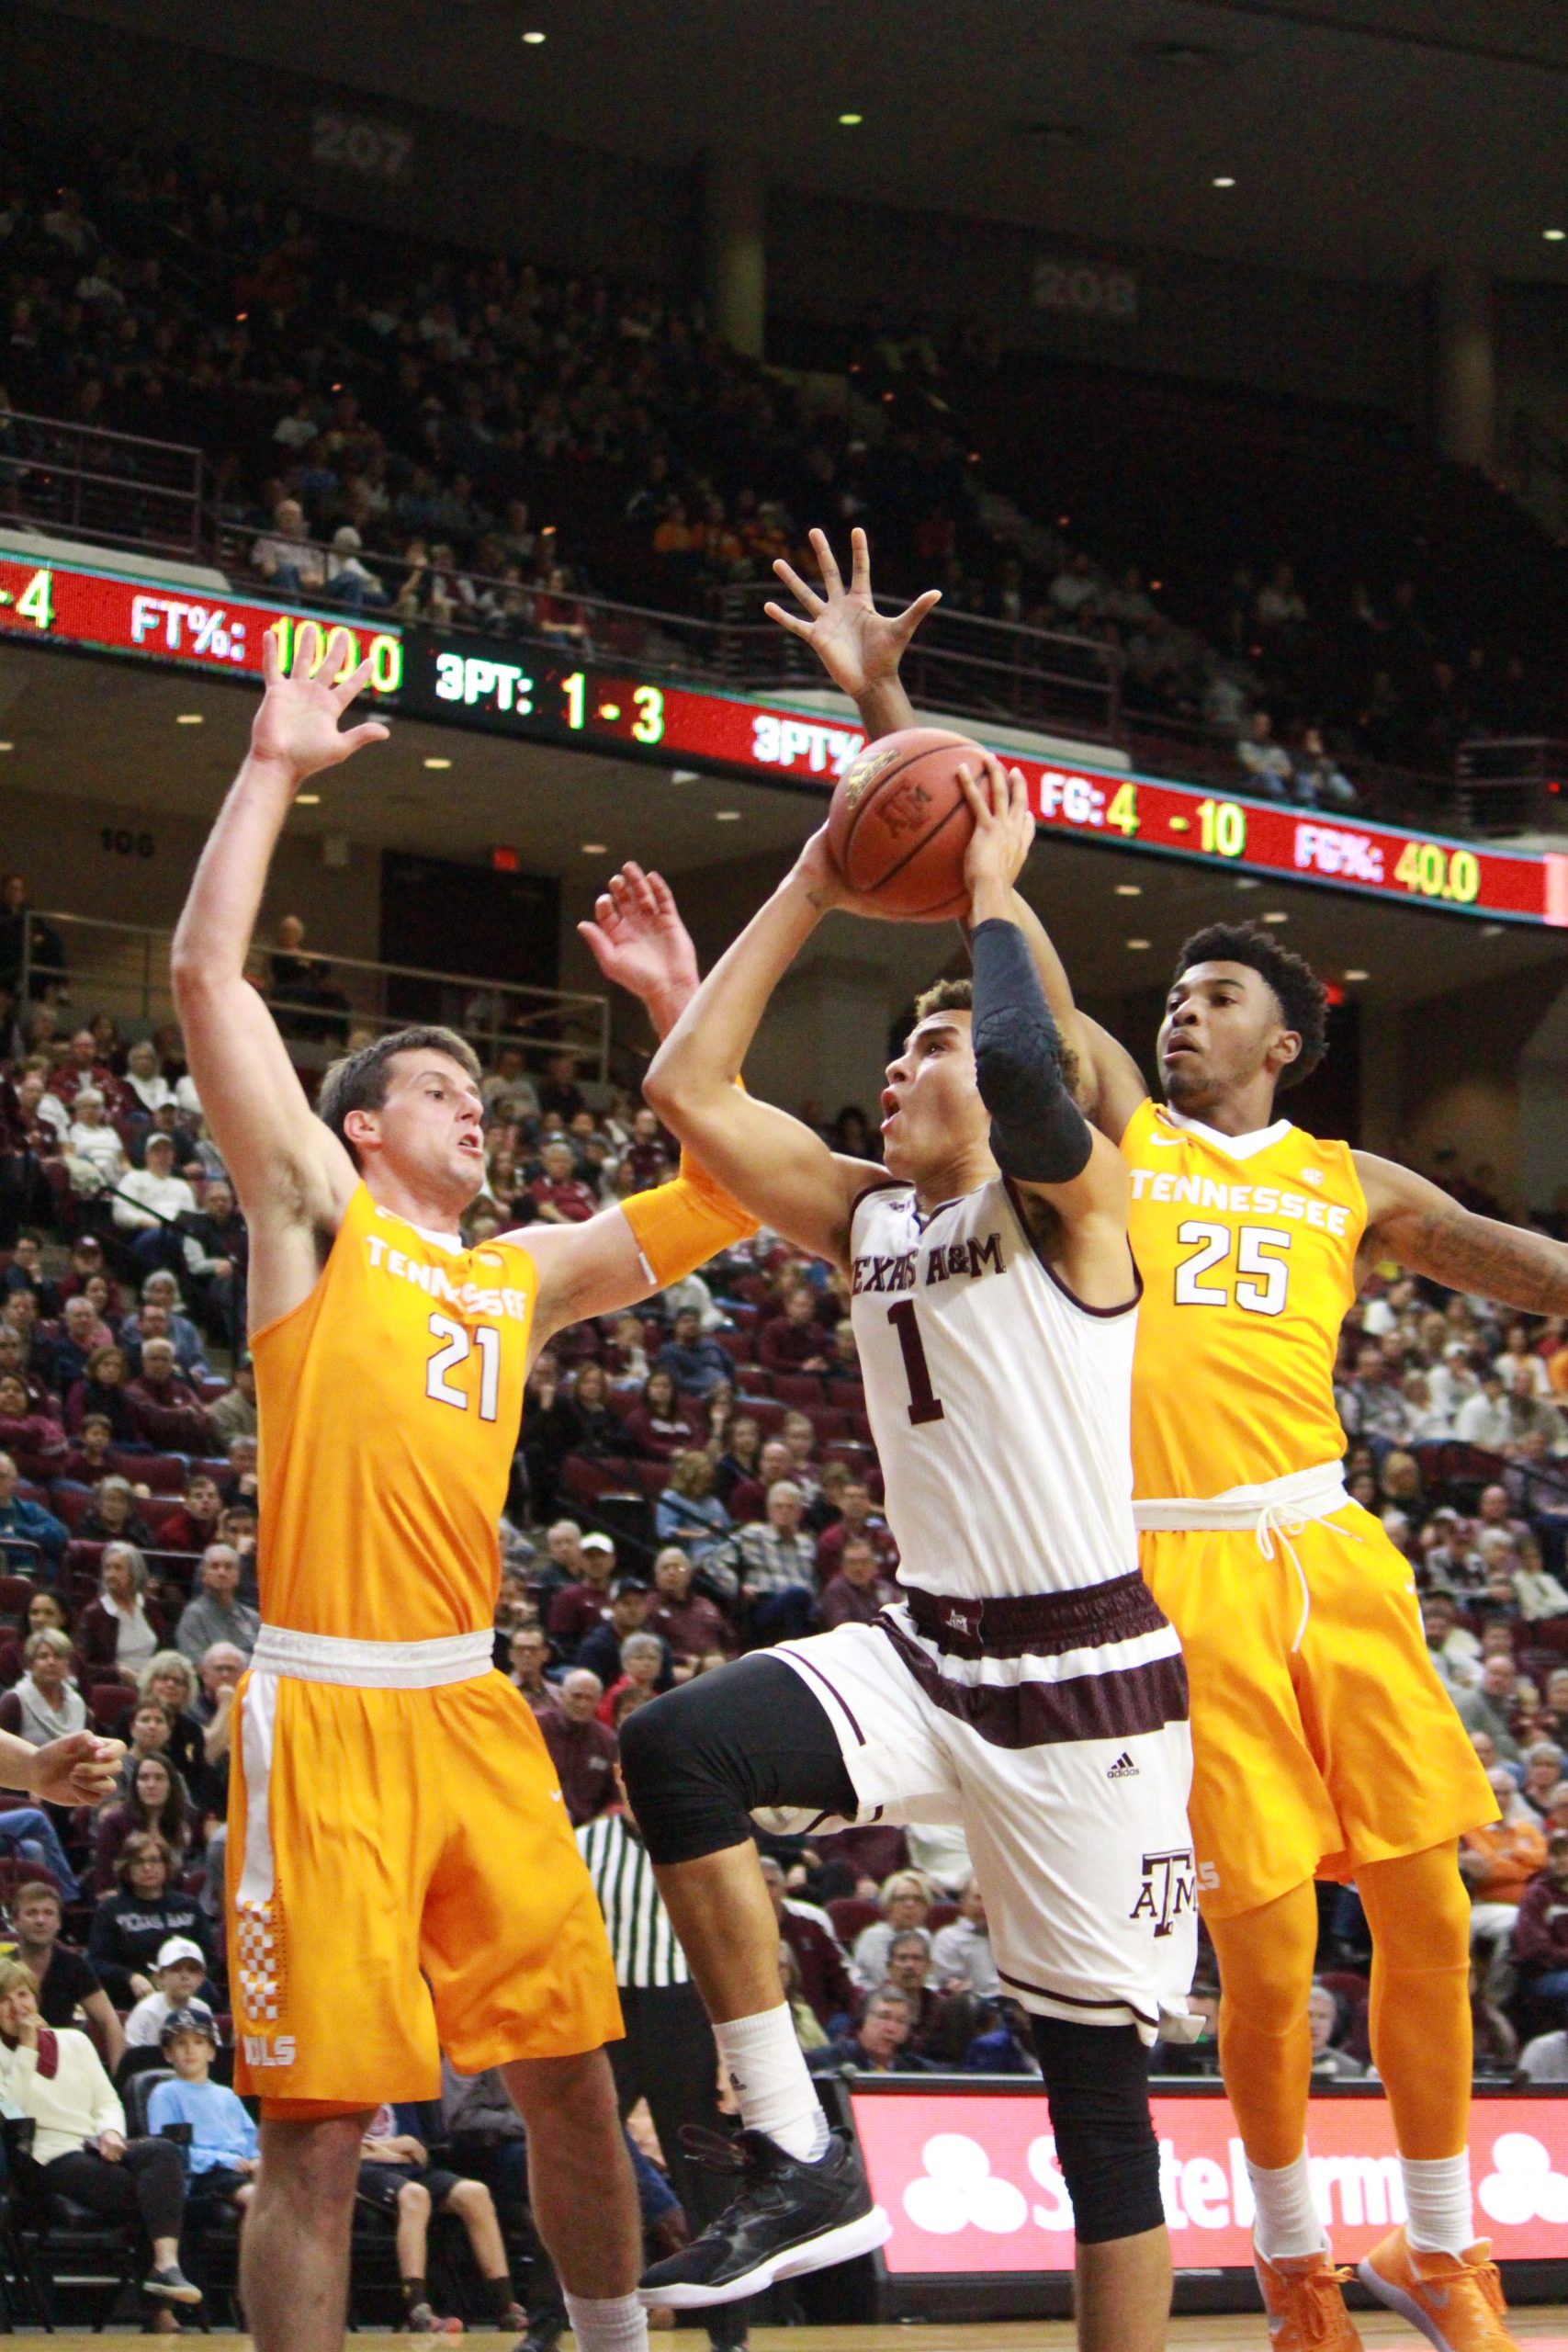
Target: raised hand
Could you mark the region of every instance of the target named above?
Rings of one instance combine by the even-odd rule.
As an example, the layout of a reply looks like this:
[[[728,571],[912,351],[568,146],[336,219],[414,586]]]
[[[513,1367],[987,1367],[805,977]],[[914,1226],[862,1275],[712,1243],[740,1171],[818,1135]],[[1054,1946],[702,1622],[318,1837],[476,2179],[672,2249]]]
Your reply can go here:
[[[660,1037],[668,1033],[700,984],[696,956],[669,886],[658,873],[646,873],[636,862],[627,862],[611,879],[596,901],[594,918],[577,926],[605,978],[642,1001]]]
[[[1024,778],[1017,766],[1006,771],[994,752],[985,752],[979,776],[965,763],[957,772],[976,823],[964,863],[964,879],[971,895],[972,921],[977,922],[997,915],[1010,920],[1012,887],[1026,860],[1036,831]]]
[[[774,573],[792,592],[804,610],[798,614],[771,601],[763,608],[769,617],[809,645],[832,680],[850,698],[857,700],[874,684],[897,679],[902,653],[919,625],[941,599],[940,590],[927,591],[896,616],[878,613],[872,597],[868,542],[864,530],[857,526],[852,532],[852,575],[846,590],[826,532],[814,527],[808,535],[820,569],[824,594],[818,594],[782,558],[774,561]]]
[[[373,719],[342,732],[338,720],[369,681],[370,661],[347,668],[354,643],[347,629],[333,628],[322,650],[321,628],[311,621],[297,628],[291,667],[284,672],[277,632],[269,628],[263,636],[263,660],[265,691],[252,729],[251,757],[288,772],[297,786],[313,774],[343,762],[367,744],[388,740],[389,729]]]

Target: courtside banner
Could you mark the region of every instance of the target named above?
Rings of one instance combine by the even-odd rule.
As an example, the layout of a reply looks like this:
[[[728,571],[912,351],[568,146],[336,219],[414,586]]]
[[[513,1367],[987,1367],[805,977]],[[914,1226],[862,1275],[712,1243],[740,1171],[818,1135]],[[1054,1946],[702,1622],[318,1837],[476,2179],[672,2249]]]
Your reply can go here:
[[[907,2089],[849,2087],[849,2102],[874,2196],[893,2222],[893,2235],[879,2257],[889,2277],[1070,2271],[1075,2257],[1070,2208],[1056,2160],[1043,2092],[932,2092],[910,2078]],[[1568,2258],[1568,2098],[1523,2095],[1477,2098],[1471,2136],[1478,2233],[1489,2236],[1500,2262]],[[1250,2268],[1253,2207],[1240,2141],[1228,2100],[1199,2094],[1154,2098],[1165,2204],[1177,2269]],[[1307,2133],[1314,2194],[1339,2262],[1359,2260],[1405,2214],[1389,2110],[1381,2095],[1314,2098]]]

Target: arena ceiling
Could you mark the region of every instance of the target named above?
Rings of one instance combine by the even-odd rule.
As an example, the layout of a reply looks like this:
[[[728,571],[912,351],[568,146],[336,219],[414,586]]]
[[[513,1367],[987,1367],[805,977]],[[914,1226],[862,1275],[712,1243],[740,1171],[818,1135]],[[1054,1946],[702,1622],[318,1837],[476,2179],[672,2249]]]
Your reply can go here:
[[[1543,243],[1544,231],[1568,227],[1568,12],[1560,0],[942,0],[920,8],[889,0],[31,0],[31,4],[319,76],[356,92],[537,130],[683,170],[715,141],[753,149],[775,189],[803,188],[1032,225],[1089,239],[1265,261],[1357,277],[1407,279],[1458,256],[1506,278],[1568,280],[1568,243]]]

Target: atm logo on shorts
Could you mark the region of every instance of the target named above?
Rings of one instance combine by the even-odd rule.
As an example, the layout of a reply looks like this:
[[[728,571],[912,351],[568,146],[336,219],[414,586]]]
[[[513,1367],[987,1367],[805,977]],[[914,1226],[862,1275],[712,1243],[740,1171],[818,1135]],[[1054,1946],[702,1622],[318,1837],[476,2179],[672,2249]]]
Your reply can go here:
[[[1143,1885],[1129,1917],[1134,1920],[1146,1917],[1152,1921],[1155,1938],[1170,1936],[1179,1918],[1194,1910],[1196,1899],[1196,1873],[1193,1851],[1190,1849],[1145,1855],[1142,1859]]]
[[[291,2034],[254,2035],[246,2033],[243,2037],[243,2055],[248,2065],[259,2068],[291,2066],[297,2060],[297,2038]]]

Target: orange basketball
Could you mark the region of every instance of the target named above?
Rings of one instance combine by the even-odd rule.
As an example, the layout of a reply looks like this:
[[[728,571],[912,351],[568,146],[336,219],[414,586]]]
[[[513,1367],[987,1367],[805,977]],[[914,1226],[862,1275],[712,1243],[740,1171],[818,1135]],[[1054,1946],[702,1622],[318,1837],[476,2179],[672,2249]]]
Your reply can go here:
[[[912,921],[935,921],[960,917],[969,903],[962,869],[975,823],[956,773],[964,763],[977,777],[982,772],[982,753],[975,742],[946,730],[919,727],[893,732],[864,747],[835,786],[829,818],[829,842],[840,871],[856,893],[876,898],[889,913]]]

